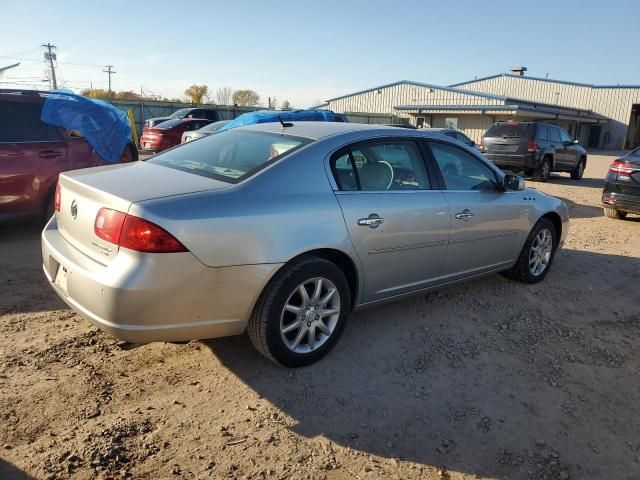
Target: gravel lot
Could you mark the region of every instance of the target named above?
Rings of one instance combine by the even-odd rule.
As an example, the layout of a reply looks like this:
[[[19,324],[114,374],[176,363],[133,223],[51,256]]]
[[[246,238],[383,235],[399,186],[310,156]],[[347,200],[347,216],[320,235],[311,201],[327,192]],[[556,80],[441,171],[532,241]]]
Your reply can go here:
[[[96,330],[65,306],[48,286],[40,267],[39,231],[25,223],[0,227],[0,478],[136,478],[449,479],[476,478],[511,479],[640,479],[640,303],[640,217],[617,221],[605,218],[599,205],[602,181],[613,157],[592,155],[582,183],[556,174],[548,184],[528,184],[566,200],[573,218],[568,239],[545,282],[532,286],[514,283],[499,275],[386,305],[354,316],[336,349],[317,365],[293,371],[273,365],[255,353],[246,337],[175,344],[126,345]]]

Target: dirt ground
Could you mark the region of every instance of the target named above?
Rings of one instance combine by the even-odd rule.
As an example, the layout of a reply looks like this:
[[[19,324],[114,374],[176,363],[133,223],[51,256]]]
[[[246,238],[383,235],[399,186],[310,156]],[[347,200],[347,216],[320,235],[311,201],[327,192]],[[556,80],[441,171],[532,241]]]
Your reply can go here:
[[[567,201],[572,218],[568,240],[543,284],[529,286],[515,283],[498,275],[355,314],[337,348],[324,360],[306,369],[282,369],[258,355],[245,337],[175,344],[126,345],[99,331],[67,308],[48,286],[40,267],[39,231],[23,223],[0,227],[0,478],[149,479],[179,478],[302,479],[640,479],[640,217],[621,222],[603,217],[599,202],[603,177],[613,157],[592,155],[583,182],[557,174],[546,184],[527,183]]]

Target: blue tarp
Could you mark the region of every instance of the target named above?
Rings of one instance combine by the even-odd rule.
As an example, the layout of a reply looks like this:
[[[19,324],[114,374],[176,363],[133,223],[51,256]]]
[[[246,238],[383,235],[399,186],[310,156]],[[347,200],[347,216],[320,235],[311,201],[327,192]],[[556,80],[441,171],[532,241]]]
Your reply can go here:
[[[103,101],[88,98],[75,94],[67,90],[54,90],[48,94],[41,113],[41,120],[45,123],[68,129],[76,130],[82,134],[84,138],[105,161],[113,163],[118,161],[127,143],[132,137],[131,127],[125,112]]]
[[[323,121],[332,122],[341,120],[336,120],[338,116],[333,112],[325,110],[303,110],[281,111],[266,111],[249,112],[239,116],[222,127],[218,132],[242,126],[262,123],[279,122],[281,118],[282,122],[302,121]]]

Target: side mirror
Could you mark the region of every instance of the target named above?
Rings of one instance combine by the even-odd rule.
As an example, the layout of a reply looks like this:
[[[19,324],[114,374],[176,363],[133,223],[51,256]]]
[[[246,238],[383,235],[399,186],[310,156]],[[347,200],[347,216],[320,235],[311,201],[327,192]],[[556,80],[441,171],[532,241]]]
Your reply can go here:
[[[572,143],[575,144],[579,144],[579,140],[578,139],[574,139]]]
[[[503,185],[506,190],[515,190],[519,191],[525,189],[525,179],[519,175],[505,174],[503,181]]]

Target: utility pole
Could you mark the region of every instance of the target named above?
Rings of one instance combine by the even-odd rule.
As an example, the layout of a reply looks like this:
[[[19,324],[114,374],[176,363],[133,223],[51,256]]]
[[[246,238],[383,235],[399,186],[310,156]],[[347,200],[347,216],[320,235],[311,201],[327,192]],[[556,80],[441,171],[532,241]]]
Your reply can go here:
[[[104,67],[107,69],[102,71],[109,74],[108,75],[108,100],[111,101],[112,94],[111,85],[111,75],[116,73],[118,73],[112,70],[113,66],[114,65],[108,65]]]
[[[56,54],[51,50],[55,50],[57,47],[49,43],[41,45],[41,46],[47,48],[47,52],[44,53],[44,58],[49,61],[53,87],[55,89],[57,89],[57,83],[54,65],[53,61],[57,59]]]

